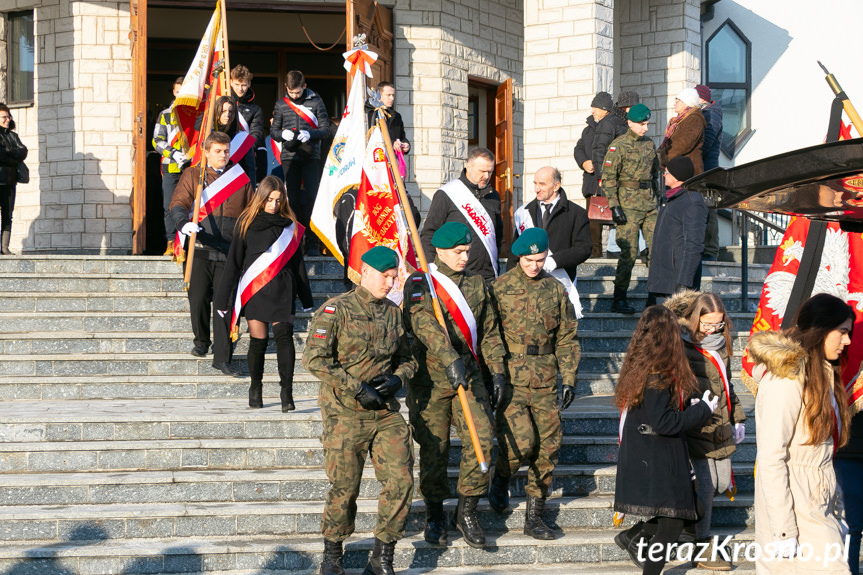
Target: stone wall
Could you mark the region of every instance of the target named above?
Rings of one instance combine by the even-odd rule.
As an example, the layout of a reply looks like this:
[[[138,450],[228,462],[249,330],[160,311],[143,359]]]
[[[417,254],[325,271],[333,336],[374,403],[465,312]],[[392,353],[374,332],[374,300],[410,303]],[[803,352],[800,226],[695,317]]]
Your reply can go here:
[[[555,165],[562,173],[564,186],[571,200],[580,198],[582,172],[573,159],[573,148],[581,135],[593,96],[599,91],[613,92],[613,49],[612,0],[527,0],[524,12],[525,129],[525,175],[526,201],[533,199],[532,175],[542,165]]]
[[[653,112],[649,134],[658,144],[672,112],[675,95],[685,87],[692,87],[701,82],[701,45],[700,0],[630,0],[626,2],[616,2],[614,12],[615,32],[619,47],[615,55],[615,84],[622,90],[633,90],[639,93],[641,99]]]
[[[73,0],[11,1],[0,2],[0,12],[34,7],[36,52],[35,81],[35,106],[13,110],[21,138],[30,150],[27,162],[31,172],[31,184],[19,186],[13,231],[13,250],[128,252],[131,248],[131,181],[132,93],[129,2],[125,1]]]

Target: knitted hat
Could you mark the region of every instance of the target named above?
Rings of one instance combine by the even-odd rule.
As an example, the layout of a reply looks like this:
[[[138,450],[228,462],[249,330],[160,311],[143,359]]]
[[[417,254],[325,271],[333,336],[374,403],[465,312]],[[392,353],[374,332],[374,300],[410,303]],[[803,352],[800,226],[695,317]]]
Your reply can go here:
[[[673,177],[679,181],[684,182],[694,176],[694,167],[691,159],[686,156],[680,156],[670,159],[666,167]]]
[[[619,108],[623,109],[631,107],[636,104],[638,104],[640,101],[639,95],[633,91],[624,91],[619,94],[616,105]]]
[[[697,91],[693,88],[684,88],[681,92],[677,94],[676,99],[681,101],[689,107],[697,106],[699,103],[699,95]]]
[[[547,232],[540,228],[533,227],[526,230],[518,237],[511,247],[512,254],[516,256],[531,255],[538,254],[547,250],[549,241]]]
[[[651,115],[650,109],[644,104],[639,103],[632,106],[627,113],[627,119],[633,122],[640,123],[650,119]]]
[[[390,248],[378,245],[370,249],[361,256],[361,261],[365,263],[380,272],[385,272],[390,269],[398,267],[398,256],[396,252]]]
[[[711,95],[712,97],[711,89],[705,85],[699,84],[695,86],[695,89],[701,99],[708,101],[711,101]]]
[[[600,109],[608,111],[612,110],[614,104],[611,95],[606,92],[600,92],[596,94],[591,103],[591,107]]]
[[[432,244],[435,248],[446,249],[450,249],[460,245],[466,245],[471,243],[472,237],[470,230],[467,225],[460,222],[451,221],[444,224],[433,234],[432,240]]]

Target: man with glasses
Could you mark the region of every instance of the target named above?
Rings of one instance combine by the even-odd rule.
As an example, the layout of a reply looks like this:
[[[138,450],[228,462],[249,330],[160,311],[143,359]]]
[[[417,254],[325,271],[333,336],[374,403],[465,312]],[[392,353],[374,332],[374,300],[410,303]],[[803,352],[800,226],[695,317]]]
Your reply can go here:
[[[632,272],[638,253],[639,229],[643,234],[647,245],[651,247],[657,216],[657,201],[659,166],[655,145],[651,139],[646,137],[651,113],[647,106],[639,103],[631,107],[627,115],[629,131],[612,142],[603,162],[601,188],[608,200],[616,228],[616,241],[621,250],[614,282],[614,293],[611,312],[633,314],[636,310],[627,302],[627,294]],[[652,248],[648,256],[648,266],[653,253]]]

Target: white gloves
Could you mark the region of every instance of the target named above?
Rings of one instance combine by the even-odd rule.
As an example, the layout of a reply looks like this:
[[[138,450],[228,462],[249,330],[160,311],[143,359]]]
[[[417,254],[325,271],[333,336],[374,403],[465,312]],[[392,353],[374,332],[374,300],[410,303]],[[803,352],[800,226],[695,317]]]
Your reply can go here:
[[[552,256],[548,256],[545,261],[543,268],[546,272],[550,273],[557,269],[557,264]]]
[[[176,150],[172,152],[172,159],[176,164],[181,165],[187,161],[186,155],[182,151]]]
[[[289,142],[293,140],[294,138],[294,132],[291,130],[284,129],[281,134],[284,142]]]
[[[310,133],[306,130],[300,130],[298,134],[297,138],[301,143],[305,143],[309,141],[310,139]]]
[[[192,222],[187,222],[189,223],[184,224],[180,231],[183,235],[190,236],[194,233],[201,232],[202,228],[196,224]]]
[[[703,401],[710,408],[711,412],[714,412],[718,405],[719,399],[719,395],[714,395],[711,400],[711,394],[710,390],[706,390],[701,399],[693,399],[692,402],[693,405],[699,402],[699,401]]]
[[[796,537],[793,537],[782,540],[773,541],[770,545],[773,545],[773,557],[791,558],[795,557],[798,551],[799,547],[798,541]]]
[[[734,423],[735,444],[739,444],[744,441],[745,437],[745,423]]]

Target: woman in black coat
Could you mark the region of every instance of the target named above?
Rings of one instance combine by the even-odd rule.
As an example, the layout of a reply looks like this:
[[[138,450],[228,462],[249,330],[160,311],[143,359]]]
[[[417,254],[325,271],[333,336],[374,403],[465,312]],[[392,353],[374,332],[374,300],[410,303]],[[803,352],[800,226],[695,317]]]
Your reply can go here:
[[[676,543],[686,521],[697,520],[696,501],[685,437],[687,431],[699,428],[708,421],[719,400],[707,390],[701,400],[691,398],[697,391],[696,381],[686,358],[676,316],[668,309],[661,306],[652,306],[645,309],[635,329],[626,354],[615,393],[616,404],[621,410],[622,421],[614,504],[615,512],[655,517],[645,524],[641,522],[616,536],[614,541],[629,553],[645,574],[657,574],[662,571],[669,546]],[[638,543],[652,535],[649,546]]]
[[[293,338],[294,304],[295,295],[299,295],[305,312],[314,306],[300,243],[300,235],[296,235],[294,252],[280,270],[247,301],[242,312],[248,321],[250,340],[247,360],[251,378],[249,393],[249,407],[262,408],[262,378],[270,323],[276,341],[278,370],[280,378],[282,412],[295,410],[292,392],[292,385],[295,357],[295,348]],[[289,226],[296,225],[296,217],[288,204],[285,185],[278,177],[269,176],[263,179],[249,204],[237,220],[231,245],[214,302],[221,314],[230,316],[234,307],[232,297],[236,292],[243,275],[255,261],[271,247]]]
[[[26,158],[28,151],[14,131],[15,123],[11,115],[10,109],[4,104],[0,102],[0,255],[12,255],[9,246],[11,237],[12,219],[16,195],[17,181],[17,165]]]

